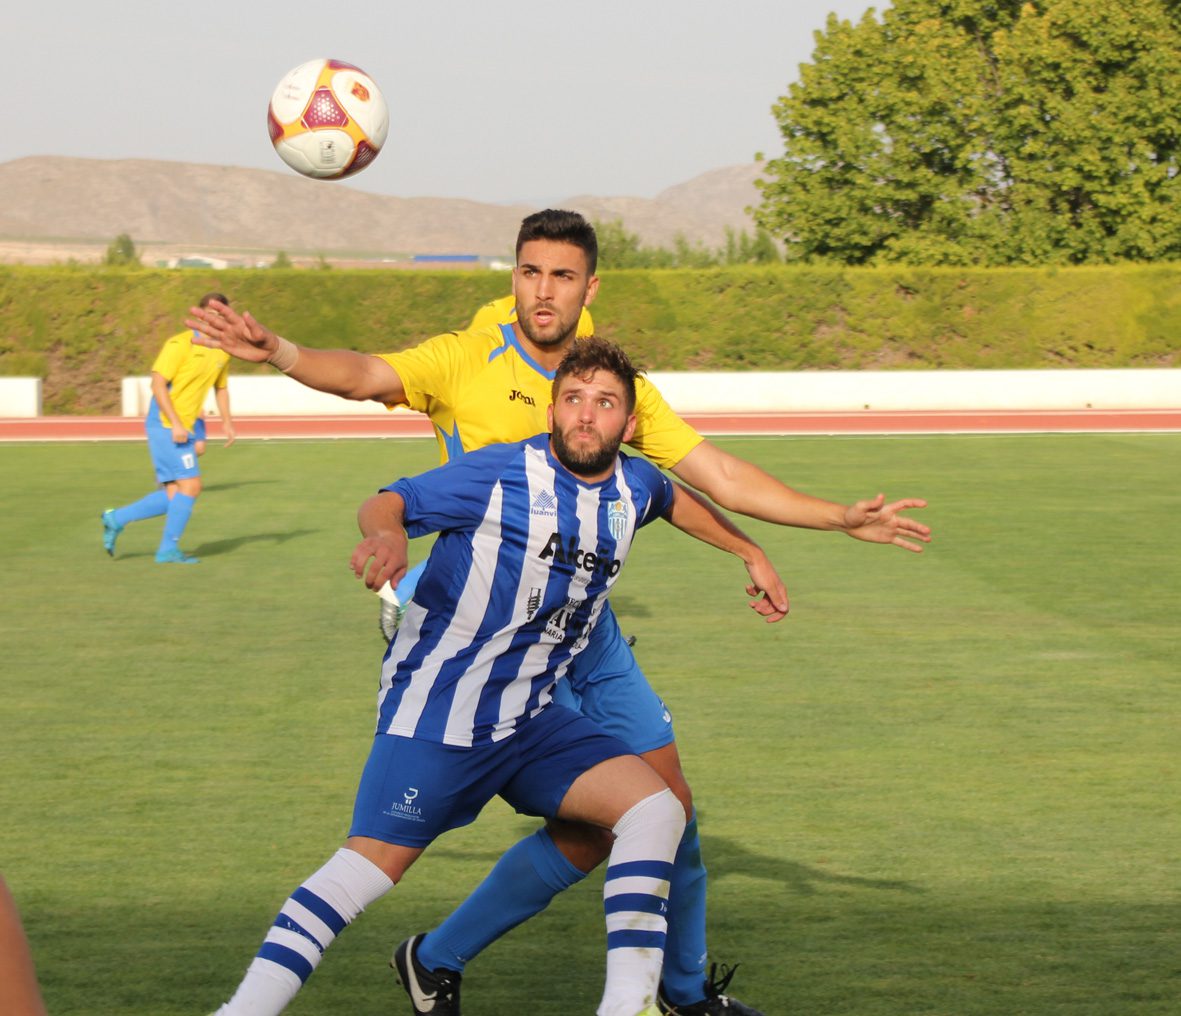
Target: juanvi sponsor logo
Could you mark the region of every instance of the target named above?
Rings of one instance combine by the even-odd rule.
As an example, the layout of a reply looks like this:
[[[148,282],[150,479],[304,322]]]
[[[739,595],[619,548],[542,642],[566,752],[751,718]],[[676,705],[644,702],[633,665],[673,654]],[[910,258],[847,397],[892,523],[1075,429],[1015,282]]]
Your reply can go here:
[[[535,516],[556,516],[557,510],[557,501],[554,493],[550,490],[541,490],[533,500],[530,510],[531,514]]]

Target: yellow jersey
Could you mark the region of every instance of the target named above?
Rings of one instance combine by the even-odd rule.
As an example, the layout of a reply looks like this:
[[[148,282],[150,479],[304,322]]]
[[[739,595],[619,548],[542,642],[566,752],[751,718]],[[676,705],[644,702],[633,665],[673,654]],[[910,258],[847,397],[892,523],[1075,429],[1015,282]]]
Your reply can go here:
[[[429,416],[435,428],[443,462],[485,445],[519,441],[548,430],[547,409],[551,401],[553,372],[543,368],[524,350],[510,324],[503,324],[440,334],[408,350],[381,355],[398,373],[406,394],[406,405]],[[704,439],[672,410],[657,389],[642,375],[637,380],[636,431],[629,445],[662,468],[671,468]]]
[[[191,431],[197,418],[200,414],[207,394],[212,387],[225,388],[228,382],[230,355],[222,351],[196,345],[192,342],[193,331],[185,331],[167,339],[151,368],[152,372],[161,374],[168,382],[171,401],[185,428]],[[171,425],[160,411],[154,396],[148,410],[148,420],[169,429]]]
[[[511,324],[517,321],[515,299],[511,294],[489,302],[479,309],[468,326],[470,330],[490,325]],[[594,324],[588,308],[583,306],[576,328],[576,338],[591,337],[594,333]]]

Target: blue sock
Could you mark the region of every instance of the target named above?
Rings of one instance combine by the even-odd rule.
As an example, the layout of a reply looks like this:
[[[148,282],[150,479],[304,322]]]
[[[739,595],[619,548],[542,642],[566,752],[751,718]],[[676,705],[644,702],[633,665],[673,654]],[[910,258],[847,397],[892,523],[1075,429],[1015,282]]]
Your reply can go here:
[[[178,549],[179,542],[191,516],[196,498],[177,492],[172,498],[169,504],[162,538],[157,553]]]
[[[419,947],[418,958],[429,969],[443,968],[463,972],[466,963],[499,937],[545,908],[557,893],[579,882],[587,875],[566,859],[545,830],[542,829],[517,843],[503,855],[483,882],[438,928],[428,933]]]
[[[707,875],[702,860],[695,812],[686,827],[675,856],[668,903],[669,914],[662,982],[669,1000],[675,1005],[691,1005],[704,999],[706,952],[706,891]]]
[[[129,523],[166,514],[169,507],[169,500],[164,490],[159,489],[135,502],[114,510],[112,517],[117,526],[124,527]]]

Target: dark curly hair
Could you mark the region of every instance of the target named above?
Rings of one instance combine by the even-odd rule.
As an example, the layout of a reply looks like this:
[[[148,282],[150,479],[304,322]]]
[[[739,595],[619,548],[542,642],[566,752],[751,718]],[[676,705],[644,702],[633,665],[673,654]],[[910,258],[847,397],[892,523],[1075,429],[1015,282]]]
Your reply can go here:
[[[574,342],[560,363],[555,374],[552,387],[552,398],[556,398],[562,379],[569,376],[585,378],[597,370],[605,370],[623,381],[626,406],[629,414],[634,411],[636,403],[636,380],[640,373],[623,350],[615,344],[599,337],[591,336]]]

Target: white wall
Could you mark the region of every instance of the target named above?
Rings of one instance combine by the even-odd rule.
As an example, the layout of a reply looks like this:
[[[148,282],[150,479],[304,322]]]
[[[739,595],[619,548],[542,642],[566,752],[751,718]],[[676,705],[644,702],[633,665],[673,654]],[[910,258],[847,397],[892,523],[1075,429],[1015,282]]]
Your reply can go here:
[[[38,377],[0,377],[0,417],[27,418],[40,416],[42,407],[42,380]]]
[[[650,377],[676,411],[684,413],[745,413],[797,411],[907,410],[1106,409],[1156,409],[1181,407],[1181,370],[1161,369],[1108,370],[787,372],[767,373],[705,373],[653,372]],[[380,404],[353,402],[310,390],[280,374],[230,378],[231,405],[236,416],[382,414],[388,412]],[[143,416],[150,400],[149,381],[147,377],[123,379],[123,416]],[[216,408],[211,392],[206,408]]]
[[[383,405],[372,402],[355,402],[310,389],[280,373],[259,376],[231,376],[229,387],[232,410],[235,416],[344,415],[383,415],[388,412]],[[145,415],[151,399],[150,377],[129,377],[122,380],[122,416],[139,416]],[[211,390],[204,405],[208,412],[216,412],[215,396]]]
[[[676,410],[685,413],[888,410],[1123,409],[1165,409],[1181,407],[1181,369],[1127,369],[1121,370],[937,371],[726,373],[655,372],[649,376]],[[230,378],[231,401],[236,415],[250,416],[386,414],[385,408],[375,403],[358,403],[313,391],[280,374]],[[40,378],[0,378],[0,417],[23,418],[41,415],[43,386]],[[147,377],[130,377],[122,381],[122,415],[138,417],[145,413],[151,396]],[[216,406],[211,392],[206,407],[212,411]]]

